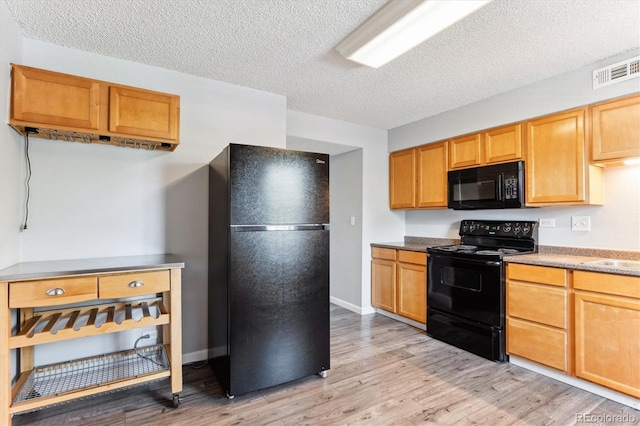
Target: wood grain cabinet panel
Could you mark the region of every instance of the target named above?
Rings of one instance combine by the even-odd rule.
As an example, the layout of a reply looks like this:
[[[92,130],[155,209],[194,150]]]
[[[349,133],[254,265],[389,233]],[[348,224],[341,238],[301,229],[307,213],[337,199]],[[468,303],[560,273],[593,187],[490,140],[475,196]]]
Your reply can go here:
[[[416,179],[416,153],[415,149],[394,152],[389,155],[389,183],[390,209],[396,209],[411,208],[415,207]]]
[[[371,264],[372,296],[372,305],[390,312],[396,313],[396,265],[395,261],[376,259],[372,259]]]
[[[26,67],[20,67],[14,66],[12,72],[12,98],[10,119],[13,120],[79,128],[87,130],[95,130],[99,128],[99,107],[100,87],[99,82],[80,77]]]
[[[482,161],[482,153],[481,146],[483,138],[481,133],[458,137],[449,141],[449,168],[451,169],[472,167],[481,165]]]
[[[546,326],[532,322],[523,321],[513,318],[507,318],[507,353],[517,355],[562,371],[567,372],[569,368],[569,360],[568,340],[567,331]]]
[[[507,353],[528,359],[568,373],[572,372],[572,352],[569,344],[571,335],[571,322],[569,305],[570,295],[567,285],[569,271],[559,268],[508,263],[507,268]]]
[[[507,306],[507,313],[509,316],[544,324],[564,329],[568,327],[567,320],[567,313],[568,295],[566,290],[561,288],[524,283],[513,281],[508,281],[508,290],[509,296]]]
[[[173,140],[178,138],[179,97],[177,96],[154,92],[146,90],[115,86],[110,86],[109,91],[110,100],[109,105],[109,128],[111,132],[147,137],[152,137]]]
[[[586,157],[586,133],[585,128],[586,108],[578,109],[531,120],[526,123],[525,144],[527,148],[526,163],[526,205],[581,204],[602,204],[602,171],[592,166],[587,166]]]
[[[522,124],[516,124],[497,128],[484,132],[483,136],[484,142],[484,164],[490,164],[509,161],[516,161],[522,159]]]
[[[590,292],[576,291],[575,300],[576,324],[575,322],[576,370],[577,376],[633,396],[640,399],[640,300]]]
[[[97,298],[97,277],[75,277],[73,278],[47,279],[13,283],[9,284],[9,308],[20,308],[37,306],[44,307],[81,302],[92,300]]]
[[[447,174],[448,170],[447,163],[448,159],[447,142],[440,142],[421,146],[416,149],[417,160],[417,184],[416,207],[423,208],[447,207]]]
[[[417,252],[405,250],[395,250],[377,247],[373,247],[371,264],[372,270],[372,305],[376,307],[426,325],[426,272],[427,256],[426,252]]]
[[[104,299],[130,297],[165,292],[170,290],[170,273],[167,269],[166,271],[158,271],[140,272],[125,274],[109,275],[99,277],[99,298]]]
[[[640,157],[640,93],[635,95],[596,104],[590,107],[592,130],[591,161],[597,163],[606,163],[612,161],[622,161],[627,158]]]

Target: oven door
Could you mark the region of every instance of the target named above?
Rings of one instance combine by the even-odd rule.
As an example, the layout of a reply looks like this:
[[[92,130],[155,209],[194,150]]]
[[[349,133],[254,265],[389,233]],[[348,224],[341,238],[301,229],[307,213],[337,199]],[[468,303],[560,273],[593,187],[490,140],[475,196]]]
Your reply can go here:
[[[473,260],[456,258],[455,255],[448,255],[430,254],[428,260],[427,304],[430,309],[435,309],[487,325],[499,327],[504,327],[504,290],[503,263],[499,261]]]

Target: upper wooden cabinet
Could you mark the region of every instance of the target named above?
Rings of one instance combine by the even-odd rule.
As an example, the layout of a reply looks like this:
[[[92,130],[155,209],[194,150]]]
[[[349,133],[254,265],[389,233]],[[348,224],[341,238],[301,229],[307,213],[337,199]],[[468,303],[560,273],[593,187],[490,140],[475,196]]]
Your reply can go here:
[[[57,126],[73,127],[88,130],[97,130],[99,126],[99,116],[100,86],[98,82],[84,78],[13,65],[13,72],[11,122],[15,121],[39,123]]]
[[[112,86],[108,89],[110,93],[109,112],[109,131],[116,133],[120,133],[146,137],[154,137],[162,139],[178,140],[179,106],[179,100],[178,96],[157,93],[144,90],[116,86]]]
[[[416,148],[417,164],[416,207],[421,208],[439,208],[447,207],[447,142],[440,142],[426,145]]]
[[[484,143],[484,164],[490,164],[511,161],[516,161],[522,159],[522,124],[516,124],[488,130],[483,133]]]
[[[586,123],[587,107],[574,110],[548,116],[526,122],[525,143],[527,148],[526,157],[526,204],[531,206],[538,205],[571,204],[602,204],[602,170],[588,165],[586,159]]]
[[[640,157],[640,93],[631,96],[600,103],[590,106],[592,128],[591,147],[591,162],[600,165],[616,165],[629,158]]]
[[[394,209],[411,208],[415,207],[416,160],[416,149],[410,149],[391,153],[389,157],[389,184],[390,208]]]
[[[475,134],[468,135],[450,140],[449,143],[449,169],[467,168],[510,161],[516,161],[522,159],[522,124],[515,124],[491,129]]]
[[[429,208],[447,208],[447,142],[439,142],[425,145],[415,148],[391,153],[389,157],[389,166],[390,209]]]
[[[106,144],[158,150],[173,151],[179,143],[180,101],[179,96],[125,86],[44,70],[27,67],[13,64],[12,69],[12,86],[9,124],[21,134],[27,133],[26,128],[37,129],[37,133],[30,129],[29,133],[33,137]]]
[[[473,134],[453,139],[449,141],[449,168],[451,169],[478,166],[482,164],[482,151],[481,147],[482,141],[482,134]]]

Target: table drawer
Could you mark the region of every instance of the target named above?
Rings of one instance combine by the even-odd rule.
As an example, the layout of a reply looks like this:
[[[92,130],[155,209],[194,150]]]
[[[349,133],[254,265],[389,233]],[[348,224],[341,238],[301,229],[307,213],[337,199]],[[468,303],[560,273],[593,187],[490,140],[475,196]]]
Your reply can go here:
[[[83,277],[52,279],[33,281],[10,283],[9,290],[9,308],[17,308],[50,306],[80,302],[97,299],[97,277],[93,276],[91,277]]]
[[[99,277],[99,298],[104,299],[118,298],[136,296],[169,291],[170,289],[170,273],[167,269],[160,271],[138,272]]]

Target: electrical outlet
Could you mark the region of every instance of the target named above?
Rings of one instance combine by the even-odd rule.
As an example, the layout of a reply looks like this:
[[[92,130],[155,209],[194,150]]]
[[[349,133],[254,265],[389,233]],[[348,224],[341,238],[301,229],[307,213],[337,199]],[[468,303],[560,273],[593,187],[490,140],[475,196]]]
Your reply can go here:
[[[540,219],[539,220],[539,226],[542,227],[555,227],[555,219],[553,218],[548,218],[544,219],[542,218]]]
[[[590,231],[590,216],[571,216],[571,227],[572,231],[586,232]]]
[[[355,226],[356,222],[356,218],[353,216],[351,216],[350,219],[350,224],[351,226]]]
[[[147,340],[155,341],[157,342],[158,337],[158,333],[157,329],[153,328],[155,329],[142,329],[141,332],[141,336],[148,335],[149,335],[149,339]]]

